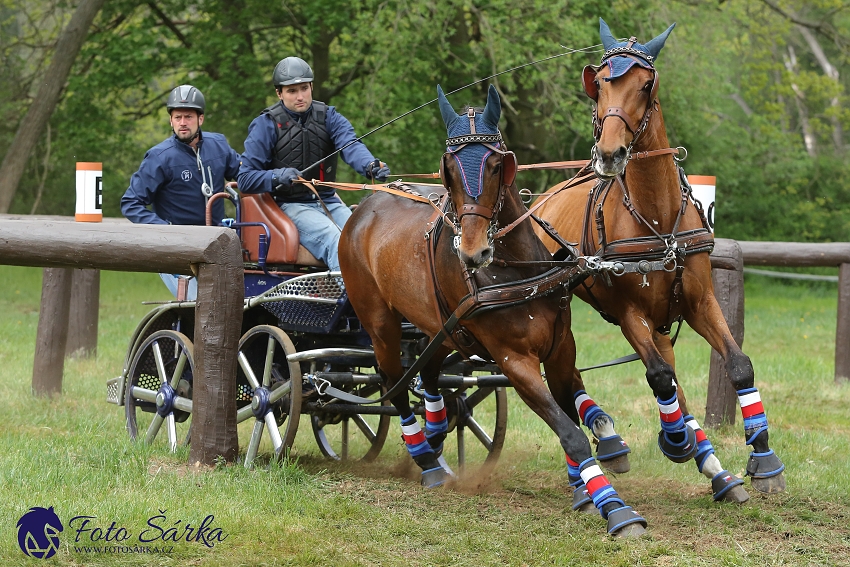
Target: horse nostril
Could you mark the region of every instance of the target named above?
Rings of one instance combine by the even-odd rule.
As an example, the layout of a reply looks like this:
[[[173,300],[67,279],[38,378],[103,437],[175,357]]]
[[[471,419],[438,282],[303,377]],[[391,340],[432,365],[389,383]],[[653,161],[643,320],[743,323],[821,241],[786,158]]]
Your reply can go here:
[[[491,258],[492,254],[492,250],[489,248],[485,248],[480,254],[480,260],[479,265],[483,265],[488,263]]]
[[[613,152],[612,156],[613,160],[618,161],[624,160],[627,155],[627,148],[624,146],[620,146],[617,150]]]

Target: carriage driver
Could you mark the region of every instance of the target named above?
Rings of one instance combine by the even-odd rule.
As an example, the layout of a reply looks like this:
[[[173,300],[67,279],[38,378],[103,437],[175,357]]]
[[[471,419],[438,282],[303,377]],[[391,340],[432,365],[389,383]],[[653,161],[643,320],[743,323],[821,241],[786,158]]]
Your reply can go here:
[[[373,156],[364,144],[358,141],[351,123],[331,106],[312,99],[314,74],[310,66],[299,57],[287,57],[279,62],[273,71],[273,82],[279,102],[267,108],[250,124],[244,147],[238,181],[240,191],[247,193],[270,192],[282,211],[288,215],[298,229],[301,244],[315,257],[324,262],[331,271],[339,271],[337,250],[341,229],[351,214],[332,188],[316,185],[318,196],[303,184],[294,182],[299,176],[307,180],[335,181],[337,171],[337,155],[328,158],[315,167],[305,170],[323,158],[346,146],[341,152],[343,161],[360,174],[372,180],[385,181],[390,173],[388,166]]]
[[[222,134],[201,131],[204,122],[205,100],[203,94],[192,85],[181,85],[171,91],[166,104],[173,135],[147,151],[138,171],[132,175],[129,187],[120,201],[123,215],[134,223],[189,225],[204,225],[207,199],[213,194],[222,190],[226,180],[236,180],[239,170],[239,157]],[[160,274],[168,289],[177,297],[178,280],[184,276]],[[224,201],[218,200],[212,207],[212,218],[214,225],[219,225],[224,215]],[[186,300],[195,300],[197,295],[197,281],[190,277]]]

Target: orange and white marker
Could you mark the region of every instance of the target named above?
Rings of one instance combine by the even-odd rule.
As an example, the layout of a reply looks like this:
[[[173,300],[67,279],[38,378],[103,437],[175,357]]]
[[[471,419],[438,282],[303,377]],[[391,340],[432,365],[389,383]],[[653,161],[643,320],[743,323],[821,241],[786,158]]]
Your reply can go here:
[[[76,162],[76,207],[75,220],[82,222],[102,222],[102,162]]]
[[[716,181],[716,176],[687,175],[688,181],[691,186],[694,199],[700,201],[702,208],[712,232],[714,232],[714,224]]]

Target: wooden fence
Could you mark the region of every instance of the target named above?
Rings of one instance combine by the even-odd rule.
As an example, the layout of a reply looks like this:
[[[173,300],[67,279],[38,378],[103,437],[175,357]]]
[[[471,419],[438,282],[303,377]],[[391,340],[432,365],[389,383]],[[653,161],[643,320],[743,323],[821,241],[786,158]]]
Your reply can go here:
[[[236,359],[244,293],[241,247],[234,231],[222,228],[133,225],[125,221],[80,224],[66,217],[17,217],[0,214],[0,264],[45,267],[33,377],[33,392],[37,395],[60,394],[65,355],[93,353],[96,348],[99,269],[138,272],[163,272],[198,276],[195,335],[196,377],[190,461],[213,465],[220,456],[232,462],[238,451],[234,406]],[[850,243],[816,244],[777,242],[753,242],[717,239],[712,257],[714,291],[736,341],[743,346],[744,336],[743,265],[800,267],[839,266],[839,289],[835,355],[835,382],[850,381]],[[737,398],[718,353],[712,351],[704,426],[735,422]]]
[[[712,262],[715,293],[735,339],[742,347],[744,338],[744,305],[743,266],[812,267],[839,267],[839,272],[835,356],[835,381],[839,383],[850,380],[850,243],[807,243],[736,241],[725,239],[716,239],[715,250],[712,254]],[[724,422],[735,423],[736,395],[726,376],[719,354],[712,350],[705,421],[705,426],[714,426]]]
[[[135,272],[162,272],[198,276],[198,289],[194,343],[195,370],[190,461],[212,466],[220,456],[234,462],[238,452],[236,420],[236,358],[243,311],[244,285],[241,245],[235,231],[229,228],[158,225],[136,225],[126,222],[80,223],[71,218],[55,217],[41,218],[0,215],[0,264],[51,268],[45,272],[33,375],[33,392],[37,395],[60,394],[64,359],[68,344],[68,321],[71,314],[72,281],[75,268],[100,269]]]

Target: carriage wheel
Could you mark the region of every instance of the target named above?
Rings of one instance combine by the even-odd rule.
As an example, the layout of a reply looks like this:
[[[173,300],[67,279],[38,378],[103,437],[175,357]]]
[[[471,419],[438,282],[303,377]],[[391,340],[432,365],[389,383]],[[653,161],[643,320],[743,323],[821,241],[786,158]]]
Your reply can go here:
[[[505,441],[507,426],[507,393],[504,387],[484,387],[472,391],[465,389],[443,391],[448,421],[448,434],[441,459],[451,468],[459,473],[468,472],[473,463],[480,463],[476,475],[488,475],[498,460]],[[451,442],[452,438],[456,439],[456,445]]]
[[[128,382],[125,394],[125,409],[127,428],[131,439],[135,440],[141,437],[146,444],[152,445],[157,438],[165,441],[173,453],[179,446],[189,444],[192,406],[193,362],[193,343],[179,331],[161,330],[152,334],[140,345],[130,365]]]
[[[334,402],[324,405],[323,411],[315,412],[311,415],[311,423],[315,439],[323,455],[333,460],[360,460],[371,462],[378,456],[386,440],[392,418],[390,414],[380,415],[357,414],[345,415],[333,412]],[[374,385],[366,385],[353,388],[342,388],[357,396],[374,399],[386,392],[386,387]],[[381,406],[391,406],[389,400],[384,400]]]
[[[287,355],[296,353],[294,345],[286,333],[277,327],[266,325],[259,325],[247,331],[239,341],[237,383],[247,383],[251,389],[251,402],[237,410],[237,423],[253,417],[253,427],[245,457],[245,468],[251,468],[258,453],[264,430],[267,430],[274,452],[274,458],[279,458],[291,448],[295,438],[301,413],[302,391],[300,366],[297,362],[288,362]]]

